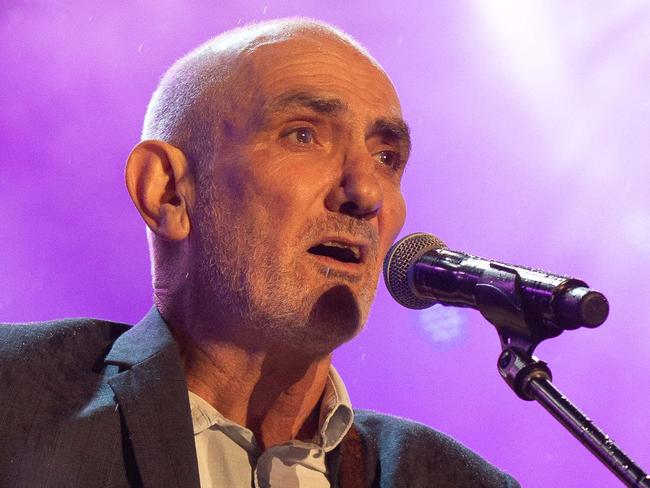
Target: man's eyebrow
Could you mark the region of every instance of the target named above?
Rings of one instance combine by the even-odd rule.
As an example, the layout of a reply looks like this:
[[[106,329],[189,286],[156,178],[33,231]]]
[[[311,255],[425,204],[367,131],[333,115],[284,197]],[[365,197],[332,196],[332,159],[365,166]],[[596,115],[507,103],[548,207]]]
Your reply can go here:
[[[410,153],[411,147],[410,129],[404,120],[398,117],[392,118],[380,118],[375,120],[368,128],[366,132],[366,139],[369,139],[375,136],[380,136],[392,142],[396,142],[404,146],[407,158]]]
[[[281,112],[294,107],[302,107],[307,108],[317,113],[325,115],[337,115],[347,110],[347,105],[342,100],[335,98],[329,98],[320,96],[304,91],[293,91],[282,95],[272,101],[269,107],[269,112]]]

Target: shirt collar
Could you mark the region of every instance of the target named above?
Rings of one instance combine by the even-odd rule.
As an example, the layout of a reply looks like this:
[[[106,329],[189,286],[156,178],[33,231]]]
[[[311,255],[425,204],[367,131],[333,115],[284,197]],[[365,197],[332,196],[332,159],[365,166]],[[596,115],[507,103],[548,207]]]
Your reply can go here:
[[[352,425],[354,416],[348,392],[340,376],[333,366],[331,365],[320,403],[319,418],[319,438],[314,441],[322,447],[325,452],[333,450],[341,441]],[[193,392],[189,391],[190,406],[194,433],[196,435],[211,427],[216,426],[227,433],[232,430],[237,430],[239,435],[243,436],[253,443],[252,433],[247,429],[226,418],[205,400]]]
[[[320,405],[319,426],[319,431],[323,449],[328,452],[334,449],[341,441],[352,425],[354,416],[349,395],[341,377],[332,365],[330,369]]]
[[[193,430],[195,435],[200,433],[214,425],[222,426],[225,424],[235,424],[223,416],[203,398],[191,391],[188,391],[189,395],[190,408],[193,426]]]

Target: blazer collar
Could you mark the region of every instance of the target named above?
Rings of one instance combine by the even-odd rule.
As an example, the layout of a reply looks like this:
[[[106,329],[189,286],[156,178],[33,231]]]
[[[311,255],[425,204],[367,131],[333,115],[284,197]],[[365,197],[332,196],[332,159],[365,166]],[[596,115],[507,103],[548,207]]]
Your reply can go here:
[[[163,318],[154,305],[141,321],[117,338],[104,361],[109,364],[116,364],[123,368],[129,368],[154,356],[162,351],[175,350],[178,354],[176,344]]]
[[[109,378],[108,382],[115,394],[143,485],[161,487],[199,487],[199,478],[186,381],[178,348],[164,320],[154,306],[144,319],[118,338],[106,358],[106,363],[120,366],[123,371]]]

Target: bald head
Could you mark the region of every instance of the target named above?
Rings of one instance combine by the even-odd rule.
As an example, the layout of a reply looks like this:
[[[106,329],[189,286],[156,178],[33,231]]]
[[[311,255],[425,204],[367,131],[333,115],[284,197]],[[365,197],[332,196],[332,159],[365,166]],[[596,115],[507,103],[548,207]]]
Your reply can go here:
[[[345,33],[330,25],[310,19],[290,18],[252,24],[223,33],[198,47],[175,62],[163,76],[149,103],[145,117],[142,135],[142,140],[152,139],[164,141],[184,151],[196,176],[204,175],[206,167],[214,158],[219,141],[230,116],[239,106],[246,105],[255,90],[253,73],[245,58],[263,46],[290,41],[323,43],[333,41],[345,46],[367,60],[381,70],[380,66],[360,44]]]

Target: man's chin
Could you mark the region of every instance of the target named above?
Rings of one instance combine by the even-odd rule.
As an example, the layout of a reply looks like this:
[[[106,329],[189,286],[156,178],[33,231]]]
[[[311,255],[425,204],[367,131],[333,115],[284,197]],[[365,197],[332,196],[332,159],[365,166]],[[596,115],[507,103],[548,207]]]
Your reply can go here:
[[[239,303],[239,299],[260,297],[243,305],[227,307],[235,314],[238,310],[243,314],[229,326],[233,335],[247,340],[255,347],[269,348],[313,355],[320,355],[329,353],[339,346],[355,337],[362,329],[367,317],[372,298],[359,291],[359,284],[344,284],[335,279],[333,283],[310,284],[307,280],[303,280],[302,288],[276,286],[268,287],[269,280],[264,281],[264,286],[238,299],[232,299],[222,305]],[[221,327],[214,332],[225,333],[225,328]]]
[[[307,328],[314,337],[314,342],[321,343],[312,345],[329,352],[355,337],[361,330],[367,314],[362,312],[356,296],[347,285],[336,285],[326,291],[317,299],[312,308],[308,319]]]

